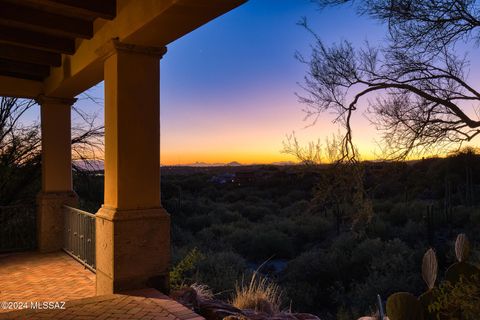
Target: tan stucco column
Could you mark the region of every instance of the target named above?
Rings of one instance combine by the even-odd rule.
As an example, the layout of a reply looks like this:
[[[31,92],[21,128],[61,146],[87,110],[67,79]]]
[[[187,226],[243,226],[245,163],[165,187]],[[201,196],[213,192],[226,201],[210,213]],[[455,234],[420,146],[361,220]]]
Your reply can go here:
[[[166,288],[170,256],[170,221],[168,213],[161,207],[160,192],[160,119],[159,96],[159,61],[166,48],[149,48],[123,44],[113,40],[97,52],[104,58],[105,104],[105,193],[103,207],[96,213],[96,281],[97,295],[150,286],[162,289]]]
[[[71,143],[71,107],[76,99],[69,99],[40,96],[37,100],[41,107],[41,127],[42,149],[42,191],[38,194],[37,199],[38,210],[37,213],[37,229],[38,249],[42,252],[49,252],[59,250],[63,247],[63,221],[62,205],[67,204],[72,206],[76,206],[78,201],[76,195],[73,191],[72,184]]]

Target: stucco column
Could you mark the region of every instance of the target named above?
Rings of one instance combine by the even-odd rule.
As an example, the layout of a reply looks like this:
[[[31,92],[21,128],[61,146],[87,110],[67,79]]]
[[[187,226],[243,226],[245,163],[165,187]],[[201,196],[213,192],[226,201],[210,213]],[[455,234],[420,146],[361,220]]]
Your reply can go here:
[[[37,100],[41,107],[42,166],[42,191],[38,194],[37,199],[38,210],[37,213],[37,229],[38,249],[42,252],[49,252],[59,250],[63,247],[63,220],[62,206],[65,204],[76,206],[78,201],[76,195],[73,191],[72,184],[71,143],[71,107],[76,99],[69,99],[40,96]]]
[[[105,113],[105,188],[104,203],[96,215],[96,286],[98,295],[138,288],[151,287],[166,289],[170,255],[170,221],[168,213],[161,207],[160,190],[160,118],[159,95],[159,61],[166,48],[149,48],[123,44],[113,40],[96,52],[104,59]]]

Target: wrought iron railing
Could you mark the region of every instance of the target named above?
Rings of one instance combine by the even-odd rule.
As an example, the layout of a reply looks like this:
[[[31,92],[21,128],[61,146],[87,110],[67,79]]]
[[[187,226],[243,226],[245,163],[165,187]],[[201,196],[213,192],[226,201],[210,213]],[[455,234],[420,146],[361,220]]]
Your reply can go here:
[[[69,206],[63,206],[64,216],[64,251],[83,264],[95,273],[96,262],[95,255],[95,215]]]
[[[30,250],[35,249],[36,245],[36,211],[34,205],[15,205],[11,206],[0,206],[0,253]]]

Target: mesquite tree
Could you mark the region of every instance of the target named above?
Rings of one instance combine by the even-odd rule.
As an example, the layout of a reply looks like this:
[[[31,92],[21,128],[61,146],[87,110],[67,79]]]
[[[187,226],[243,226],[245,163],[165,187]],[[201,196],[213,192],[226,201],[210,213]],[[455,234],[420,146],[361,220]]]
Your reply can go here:
[[[39,180],[41,172],[41,137],[40,126],[39,122],[25,121],[24,115],[37,104],[32,100],[7,97],[0,97],[0,205],[6,205],[33,202],[36,194],[39,190]],[[95,115],[89,115],[74,107],[73,111],[80,120],[72,128],[72,150],[75,160],[100,154],[103,146],[103,125],[97,125]],[[73,169],[82,170],[81,166]]]
[[[327,47],[305,20],[300,23],[315,35],[311,56],[307,58],[298,53],[297,58],[309,67],[303,86],[306,92],[299,97],[307,106],[307,114],[314,119],[324,112],[336,111],[337,121],[346,129],[342,144],[342,160],[354,160],[357,155],[353,143],[352,117],[363,101],[368,101],[370,119],[382,133],[384,157],[398,159],[454,148],[460,148],[462,144],[475,138],[480,132],[480,118],[477,112],[480,105],[480,92],[469,78],[469,60],[466,54],[458,55],[458,46],[472,45],[477,54],[480,37],[480,2],[470,0],[367,0],[363,1],[341,0],[311,0],[323,7],[351,2],[357,7],[358,13],[386,22],[388,40],[382,46],[372,46],[368,44],[361,48],[354,48],[352,44],[346,41]]]

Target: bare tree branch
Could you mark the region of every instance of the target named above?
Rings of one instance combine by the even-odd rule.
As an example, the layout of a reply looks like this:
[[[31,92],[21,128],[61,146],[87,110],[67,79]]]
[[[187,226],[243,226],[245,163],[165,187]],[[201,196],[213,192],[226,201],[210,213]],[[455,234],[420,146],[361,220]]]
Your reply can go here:
[[[388,1],[369,0],[359,2],[358,9],[360,13],[388,22],[390,39],[386,46],[373,48],[367,43],[364,48],[356,49],[347,41],[327,47],[303,19],[300,24],[315,36],[311,54],[308,59],[297,53],[296,58],[309,68],[302,85],[304,93],[299,95],[300,101],[306,105],[307,118],[316,121],[321,113],[333,110],[337,116],[334,121],[346,128],[342,145],[343,159],[354,159],[356,155],[352,140],[353,132],[351,125],[353,115],[366,98],[370,105],[368,109],[371,122],[383,132],[384,154],[390,158],[401,159],[414,154],[421,154],[440,148],[461,147],[462,143],[470,141],[480,133],[480,119],[476,111],[480,106],[480,92],[468,82],[469,62],[466,57],[455,56],[457,41],[461,39],[479,39],[479,7],[476,1],[445,0],[435,1],[394,0]],[[323,7],[352,1],[315,1]]]

